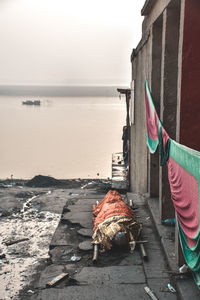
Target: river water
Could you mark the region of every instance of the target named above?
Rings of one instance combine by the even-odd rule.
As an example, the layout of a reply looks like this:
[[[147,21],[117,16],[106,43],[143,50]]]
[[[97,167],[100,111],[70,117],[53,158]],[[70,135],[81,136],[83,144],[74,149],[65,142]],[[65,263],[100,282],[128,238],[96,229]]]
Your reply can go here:
[[[117,98],[107,97],[41,97],[41,106],[22,105],[22,101],[28,98],[17,96],[0,96],[0,139],[1,143],[0,152],[0,179],[11,178],[9,177],[28,179],[39,174],[52,176],[58,178],[97,178],[95,177],[105,178],[111,176],[111,156],[113,152],[122,152],[122,128],[125,123],[125,102],[121,101]]]

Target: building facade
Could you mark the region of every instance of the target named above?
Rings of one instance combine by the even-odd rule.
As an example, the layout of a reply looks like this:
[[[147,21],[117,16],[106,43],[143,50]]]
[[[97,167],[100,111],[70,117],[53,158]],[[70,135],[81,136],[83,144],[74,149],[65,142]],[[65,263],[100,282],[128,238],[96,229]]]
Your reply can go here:
[[[132,71],[132,85],[134,85],[134,121],[130,126],[130,188],[131,192],[136,193],[146,194],[150,197],[156,199],[159,210],[160,220],[162,220],[174,217],[175,213],[171,198],[170,188],[168,178],[167,166],[160,167],[158,150],[154,155],[150,154],[147,148],[146,143],[145,105],[144,84],[146,79],[149,85],[152,97],[159,117],[165,129],[171,138],[182,144],[200,152],[200,140],[199,136],[200,128],[200,38],[200,0],[146,0],[142,9],[141,13],[144,17],[142,28],[142,37],[137,47],[133,50],[131,55]],[[175,249],[179,263],[183,262],[178,239],[176,233],[176,244]]]
[[[158,153],[150,155],[147,149],[146,144],[145,109],[144,92],[144,83],[146,79],[149,85],[156,109],[165,129],[171,138],[193,149],[200,151],[200,141],[198,132],[200,128],[200,116],[199,112],[200,106],[200,86],[199,82],[200,74],[200,43],[199,39],[200,27],[200,2],[196,0],[147,0],[142,8],[141,12],[144,17],[142,32],[142,38],[136,49],[133,49],[131,56],[132,70],[132,79],[134,82],[134,122],[131,126],[130,135],[131,142],[130,149],[130,188],[132,192],[139,193],[147,193],[152,197],[159,197],[160,216],[162,220],[174,216],[174,211],[170,197],[170,191],[167,172],[167,167],[160,167]]]

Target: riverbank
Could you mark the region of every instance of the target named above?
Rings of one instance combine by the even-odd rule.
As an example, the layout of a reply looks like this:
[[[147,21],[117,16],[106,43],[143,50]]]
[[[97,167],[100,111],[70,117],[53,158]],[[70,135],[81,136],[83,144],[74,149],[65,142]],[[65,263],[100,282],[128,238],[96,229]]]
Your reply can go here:
[[[78,189],[74,190],[74,195],[71,200],[67,199],[66,204],[63,208],[63,212],[59,223],[49,245],[49,250],[50,258],[48,263],[41,265],[32,283],[20,292],[20,300],[32,299],[30,300],[44,300],[67,299],[71,300],[84,299],[102,299],[106,300],[113,299],[141,299],[148,300],[149,298],[144,288],[148,286],[160,300],[173,300],[177,299],[177,294],[170,291],[168,287],[169,282],[174,287],[173,279],[170,275],[170,271],[168,267],[151,219],[144,197],[140,195],[131,194],[131,198],[134,204],[134,209],[139,220],[143,225],[141,240],[146,240],[145,247],[147,253],[148,259],[143,257],[140,252],[140,248],[137,244],[135,249],[132,254],[128,251],[118,251],[117,249],[100,253],[96,264],[92,264],[93,250],[91,243],[93,220],[92,208],[96,201],[100,201],[104,198],[105,194],[101,194],[93,188],[80,193]],[[124,202],[129,203],[127,196],[123,195]],[[58,280],[58,276],[64,276],[63,280]]]
[[[49,245],[60,220],[63,208],[67,204],[73,204],[73,199],[80,195],[84,195],[91,187],[97,190],[106,192],[110,187],[110,181],[98,179],[91,180],[85,179],[61,180],[55,181],[53,185],[52,179],[48,177],[34,177],[31,181],[21,180],[0,180],[0,225],[1,229],[0,242],[1,246],[0,253],[0,294],[3,299],[20,299],[18,296],[19,291],[30,285],[32,280],[36,276],[43,265],[48,265],[49,259]]]
[[[101,201],[110,187],[111,181],[99,180],[76,179],[72,181],[71,188],[68,180],[64,181],[62,186],[34,187],[28,187],[25,181],[1,182],[0,195],[0,207],[1,211],[0,218],[1,233],[0,238],[1,249],[0,256],[0,291],[1,299],[8,300],[12,299],[16,300],[75,299],[129,299],[134,296],[138,299],[150,299],[143,288],[148,285],[158,297],[158,299],[188,299],[189,294],[194,295],[192,299],[197,299],[198,292],[191,290],[191,277],[177,275],[178,269],[173,270],[169,268],[169,263],[166,259],[160,242],[162,237],[158,235],[144,196],[130,193],[124,194],[123,198],[126,203],[133,202],[133,208],[139,221],[142,225],[142,235],[140,239],[146,241],[145,246],[148,259],[142,257],[138,245],[133,253],[125,252],[107,252],[100,254],[96,265],[92,264],[93,250],[91,246],[92,226],[92,208],[96,201]],[[172,293],[168,287],[169,282],[176,289],[180,291],[179,287],[187,284],[188,288],[186,292],[178,294]],[[63,273],[70,274],[62,281],[56,282],[55,287],[49,288],[48,283]],[[182,281],[176,285],[176,275]],[[169,233],[166,227],[165,231]]]

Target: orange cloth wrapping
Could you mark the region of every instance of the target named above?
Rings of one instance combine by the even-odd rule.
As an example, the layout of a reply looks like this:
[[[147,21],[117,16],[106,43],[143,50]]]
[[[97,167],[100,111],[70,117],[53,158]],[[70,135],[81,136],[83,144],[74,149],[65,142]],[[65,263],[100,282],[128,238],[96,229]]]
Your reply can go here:
[[[97,230],[98,225],[105,221],[107,219],[114,216],[124,216],[131,217],[133,216],[133,212],[123,201],[120,195],[117,191],[113,190],[110,190],[106,195],[102,201],[94,207],[93,212],[93,214],[97,217],[95,218],[94,219],[94,224],[93,231],[95,232],[96,228]]]
[[[93,231],[94,229],[93,240],[93,244],[100,244],[100,251],[110,250],[112,246],[112,241],[115,236],[117,232],[121,231],[127,233],[129,240],[130,251],[133,251],[135,247],[135,241],[139,235],[141,230],[141,225],[137,221],[130,207],[125,204],[122,199],[120,195],[117,191],[109,191],[101,202],[94,207],[93,214],[97,217],[94,220],[94,224]]]

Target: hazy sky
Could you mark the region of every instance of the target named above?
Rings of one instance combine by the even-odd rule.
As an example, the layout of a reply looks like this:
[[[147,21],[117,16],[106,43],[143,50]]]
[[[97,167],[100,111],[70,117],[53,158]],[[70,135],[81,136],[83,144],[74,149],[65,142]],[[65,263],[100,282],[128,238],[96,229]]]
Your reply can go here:
[[[132,48],[136,47],[141,37],[141,27],[142,19],[140,12],[145,0],[24,0],[0,0],[0,84],[120,84],[124,84],[129,85],[131,78],[131,70],[130,57]]]

